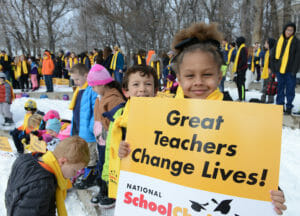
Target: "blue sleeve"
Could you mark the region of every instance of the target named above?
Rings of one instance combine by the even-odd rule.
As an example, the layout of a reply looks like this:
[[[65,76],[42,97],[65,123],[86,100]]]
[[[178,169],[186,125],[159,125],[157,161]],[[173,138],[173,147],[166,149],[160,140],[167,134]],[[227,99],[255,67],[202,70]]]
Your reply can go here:
[[[122,70],[123,70],[124,62],[124,58],[122,54],[120,52],[118,55],[117,62],[117,66],[116,64],[117,69]]]
[[[94,108],[97,97],[98,96],[97,93],[92,90],[91,91],[91,117],[89,126],[89,130],[92,134],[93,133],[94,121]]]

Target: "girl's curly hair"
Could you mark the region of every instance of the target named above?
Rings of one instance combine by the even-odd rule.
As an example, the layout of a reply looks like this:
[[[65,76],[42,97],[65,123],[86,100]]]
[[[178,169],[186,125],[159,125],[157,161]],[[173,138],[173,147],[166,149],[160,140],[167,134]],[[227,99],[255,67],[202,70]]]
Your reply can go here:
[[[223,59],[220,48],[220,42],[223,38],[222,32],[218,31],[216,23],[207,24],[203,23],[193,23],[190,27],[183,29],[177,33],[174,37],[172,44],[172,49],[175,53],[175,56],[173,60],[173,69],[179,74],[179,66],[183,59],[184,54],[198,50],[200,50],[204,52],[208,52],[212,54],[216,63],[221,67]]]

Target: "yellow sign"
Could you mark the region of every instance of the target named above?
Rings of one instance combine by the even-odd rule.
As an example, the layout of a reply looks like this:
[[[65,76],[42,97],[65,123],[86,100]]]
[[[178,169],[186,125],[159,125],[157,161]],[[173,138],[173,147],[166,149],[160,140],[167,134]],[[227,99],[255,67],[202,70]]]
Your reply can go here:
[[[41,140],[38,139],[38,137],[32,134],[30,134],[30,146],[29,151],[32,152],[38,152],[45,153],[46,151],[47,145],[45,141]]]
[[[12,152],[11,146],[10,145],[8,141],[8,138],[6,137],[0,137],[0,149],[1,151]]]
[[[250,103],[242,103],[219,101],[184,99],[154,98],[132,98],[129,116],[126,140],[130,143],[131,152],[129,157],[122,159],[121,170],[132,172],[188,187],[206,191],[265,201],[270,201],[269,191],[278,189],[282,125],[282,106]]]

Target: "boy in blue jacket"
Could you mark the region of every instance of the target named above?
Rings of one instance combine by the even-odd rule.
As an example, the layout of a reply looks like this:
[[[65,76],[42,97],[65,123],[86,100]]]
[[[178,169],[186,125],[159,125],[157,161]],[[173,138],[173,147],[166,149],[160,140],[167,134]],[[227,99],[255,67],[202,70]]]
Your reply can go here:
[[[74,83],[77,87],[73,95],[73,97],[69,107],[73,112],[71,127],[71,136],[78,135],[82,138],[88,143],[90,154],[90,161],[87,167],[85,168],[83,176],[79,177],[74,184],[74,187],[78,189],[85,189],[95,184],[95,182],[97,175],[95,168],[96,167],[97,157],[96,140],[93,132],[94,118],[94,105],[97,97],[97,93],[92,90],[92,87],[88,86],[87,80],[87,76],[89,71],[85,65],[80,63],[74,66],[70,71],[71,78],[74,80]]]

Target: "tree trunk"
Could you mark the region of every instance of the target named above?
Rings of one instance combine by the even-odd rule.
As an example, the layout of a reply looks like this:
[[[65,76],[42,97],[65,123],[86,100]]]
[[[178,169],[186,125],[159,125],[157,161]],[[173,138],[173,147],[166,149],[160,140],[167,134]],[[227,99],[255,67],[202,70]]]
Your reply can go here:
[[[8,35],[8,32],[6,24],[3,19],[2,15],[0,13],[0,22],[2,26],[5,40],[6,46],[8,50],[8,53],[11,57],[12,55],[12,48],[10,39]]]
[[[292,0],[284,0],[283,19],[283,25],[284,25],[290,21],[291,21],[292,14],[291,1]]]
[[[263,10],[264,0],[257,0],[255,1],[254,10],[254,15],[255,13],[254,22],[254,27],[252,40],[252,44],[254,44],[256,42],[261,42],[262,38],[262,34],[263,18]]]
[[[251,16],[250,9],[251,1],[249,0],[243,0],[241,7],[241,36],[245,37],[246,41],[246,44],[250,44],[251,42]]]
[[[280,33],[279,30],[278,16],[277,11],[277,5],[276,0],[270,0],[271,10],[271,18],[272,26],[271,24],[272,33],[272,37],[274,38],[278,38]]]

